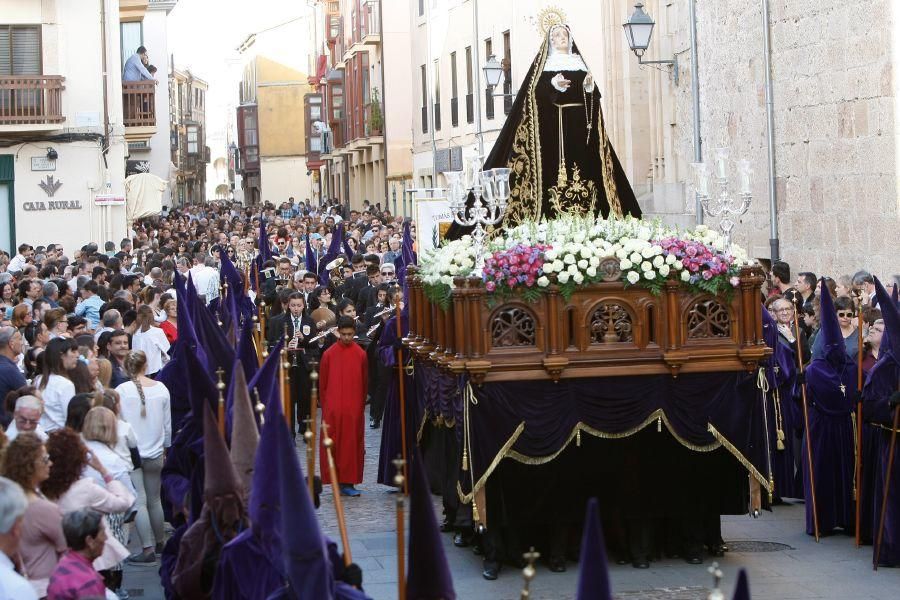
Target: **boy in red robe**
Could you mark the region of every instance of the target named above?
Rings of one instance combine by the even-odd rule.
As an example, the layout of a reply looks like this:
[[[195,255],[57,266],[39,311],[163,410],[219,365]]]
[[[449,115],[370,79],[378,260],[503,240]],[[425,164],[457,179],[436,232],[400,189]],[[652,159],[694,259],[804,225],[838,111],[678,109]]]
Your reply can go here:
[[[329,436],[334,440],[332,448],[341,495],[355,497],[362,493],[353,486],[363,480],[365,402],[367,391],[367,357],[365,351],[353,341],[357,331],[352,318],[341,316],[337,322],[339,341],[324,352],[320,363],[319,382],[323,422],[327,423]],[[320,450],[320,468],[323,484],[331,483],[326,452],[323,444]]]

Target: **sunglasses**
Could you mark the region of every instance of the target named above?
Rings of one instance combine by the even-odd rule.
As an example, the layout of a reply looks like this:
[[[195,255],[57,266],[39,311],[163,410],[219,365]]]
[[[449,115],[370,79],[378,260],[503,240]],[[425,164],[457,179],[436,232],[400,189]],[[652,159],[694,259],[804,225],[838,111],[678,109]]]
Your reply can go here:
[[[853,318],[854,314],[853,312],[847,311],[837,311],[837,316],[841,318]]]
[[[381,274],[383,276],[390,276],[394,274],[392,271],[382,271]]]

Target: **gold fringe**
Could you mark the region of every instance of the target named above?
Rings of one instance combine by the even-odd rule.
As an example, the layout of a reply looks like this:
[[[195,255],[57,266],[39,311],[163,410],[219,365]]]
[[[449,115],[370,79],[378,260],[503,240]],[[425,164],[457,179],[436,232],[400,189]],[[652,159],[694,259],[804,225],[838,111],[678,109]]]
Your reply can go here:
[[[875,427],[884,430],[884,431],[889,433],[895,431],[899,434],[900,434],[900,429],[896,430],[893,430],[892,427],[887,426],[877,423],[868,423],[873,427]]]
[[[681,444],[688,449],[699,452],[709,452],[717,449],[724,444],[720,440],[707,445],[696,445],[679,436],[674,430],[663,409],[657,409],[640,424],[633,428],[624,432],[612,433],[600,431],[580,422],[575,425],[570,434],[560,449],[549,455],[541,457],[529,457],[511,449],[524,430],[525,422],[521,423],[498,452],[478,481],[473,483],[472,490],[467,494],[463,492],[459,481],[457,485],[457,490],[461,503],[470,503],[474,494],[485,485],[489,477],[504,458],[510,458],[524,464],[536,465],[545,464],[557,458],[582,431],[597,438],[610,439],[619,439],[632,436],[656,421],[664,424],[671,435]],[[770,483],[764,482],[767,491],[771,489]],[[734,449],[733,453],[739,456],[738,452]]]
[[[728,450],[770,494],[774,494],[774,482],[770,482],[744,455],[719,432],[716,429],[712,424],[708,424],[708,431],[718,440],[720,444]]]

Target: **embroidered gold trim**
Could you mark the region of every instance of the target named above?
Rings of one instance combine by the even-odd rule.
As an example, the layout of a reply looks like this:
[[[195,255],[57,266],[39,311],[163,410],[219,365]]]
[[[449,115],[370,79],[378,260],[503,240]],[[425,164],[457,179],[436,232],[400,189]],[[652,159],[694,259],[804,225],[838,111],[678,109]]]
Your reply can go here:
[[[596,206],[597,194],[595,183],[589,179],[582,179],[577,163],[573,168],[571,181],[564,181],[562,186],[558,185],[549,188],[548,192],[551,206],[560,214],[572,214],[582,218],[593,215]],[[561,166],[561,173],[564,173],[564,166]]]
[[[743,454],[720,433],[715,428],[712,424],[708,424],[708,431],[733,455],[766,490],[769,494],[774,494],[774,482],[768,481],[766,477],[761,473],[756,468]]]
[[[603,118],[602,107],[598,104],[597,110],[598,112],[598,128],[600,136],[599,152],[602,167],[603,183],[607,198],[607,202],[610,208],[610,217],[615,217],[620,219],[624,217],[615,181],[614,170],[611,147],[605,127],[604,116]]]

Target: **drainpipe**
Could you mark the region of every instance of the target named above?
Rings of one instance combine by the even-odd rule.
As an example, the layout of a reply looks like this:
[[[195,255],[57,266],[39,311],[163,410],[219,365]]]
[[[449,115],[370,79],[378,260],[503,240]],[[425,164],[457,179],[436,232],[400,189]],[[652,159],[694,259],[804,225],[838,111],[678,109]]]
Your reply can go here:
[[[694,162],[702,162],[702,142],[700,132],[699,76],[697,42],[696,0],[690,0],[689,9],[690,17],[690,45],[692,76],[691,86],[693,119],[693,134]],[[696,224],[702,224],[704,220],[704,213],[699,194],[695,193],[695,202]]]
[[[102,69],[103,109],[104,124],[101,156],[104,164],[103,180],[102,187],[108,194],[110,185],[109,165],[107,157],[111,143],[109,115],[108,78],[107,39],[106,6],[106,0],[100,0],[101,52]],[[111,224],[110,219],[111,207],[105,205],[103,209],[102,228],[98,242],[110,237]]]
[[[472,47],[474,63],[473,84],[473,91],[475,104],[477,124],[476,130],[478,145],[478,153],[482,161],[486,158],[484,154],[484,141],[482,127],[481,86],[480,45],[480,38],[478,14],[478,0],[473,0],[474,42]]]
[[[769,0],[762,0],[762,10],[764,41],[765,67],[765,95],[767,119],[767,148],[769,175],[768,190],[770,221],[770,257],[772,261],[779,260],[780,256],[778,225],[778,211],[776,193],[776,172],[774,138],[774,116],[773,91],[771,69],[771,35],[769,13]]]
[[[383,25],[383,3],[379,0],[378,5],[379,28],[381,39],[381,59],[380,63],[381,79],[381,99],[382,129],[383,147],[384,151],[383,158],[384,204],[385,209],[387,209],[389,197],[388,166],[388,147],[386,99],[385,70],[384,66],[385,60],[385,33]]]

